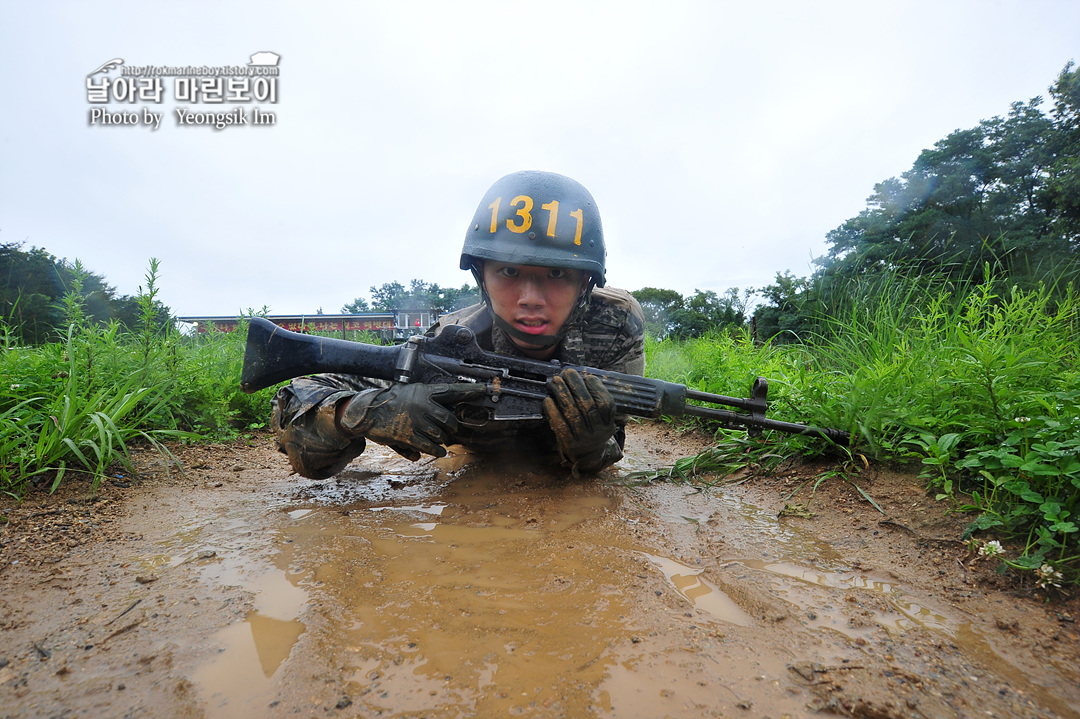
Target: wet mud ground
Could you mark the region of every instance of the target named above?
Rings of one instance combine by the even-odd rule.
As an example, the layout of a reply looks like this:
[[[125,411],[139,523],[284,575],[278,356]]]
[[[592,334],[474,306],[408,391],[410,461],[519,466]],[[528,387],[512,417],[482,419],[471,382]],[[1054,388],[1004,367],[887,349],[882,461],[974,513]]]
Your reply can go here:
[[[186,470],[182,476],[150,451],[139,455],[140,477],[113,477],[91,502],[78,483],[1,506],[7,521],[0,528],[0,717],[773,717],[1080,717],[1080,663],[1076,599],[1044,593],[977,560],[957,541],[965,522],[925,495],[919,479],[874,468],[858,482],[886,512],[882,516],[848,483],[830,479],[820,486],[805,516],[777,515],[785,505],[807,501],[809,489],[787,496],[820,468],[796,467],[703,491],[683,484],[625,485],[630,471],[657,467],[704,448],[708,439],[649,423],[630,426],[626,459],[598,480],[569,480],[535,457],[480,458],[455,448],[447,458],[411,463],[376,445],[331,481],[315,482],[295,477],[264,436],[251,443],[178,449]]]

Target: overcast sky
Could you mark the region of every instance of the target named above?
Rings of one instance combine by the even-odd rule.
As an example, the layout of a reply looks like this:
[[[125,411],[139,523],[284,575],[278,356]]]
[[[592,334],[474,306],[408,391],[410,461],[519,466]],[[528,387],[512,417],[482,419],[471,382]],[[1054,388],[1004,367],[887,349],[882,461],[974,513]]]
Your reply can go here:
[[[648,286],[691,292],[765,286],[781,271],[809,275],[812,258],[826,252],[825,234],[862,209],[875,183],[908,170],[919,153],[953,131],[1008,112],[1010,102],[1042,95],[1068,61],[1080,58],[1080,1],[954,2],[488,2],[228,3],[0,2],[0,242],[22,242],[83,263],[127,295],[137,291],[151,256],[162,260],[162,300],[178,315],[227,315],[266,305],[275,313],[334,313],[374,285],[417,278],[454,288],[472,280],[457,264],[465,231],[484,192],[501,175],[525,168],[568,174],[588,187],[598,202],[607,239],[609,283],[632,290]],[[244,66],[260,50],[280,55],[276,102],[192,106],[196,112],[262,109],[276,114],[275,127],[182,127],[175,117],[174,77],[163,77],[162,101],[107,104],[110,112],[163,112],[160,127],[91,125],[86,76],[114,57],[128,66]],[[121,76],[118,68],[92,76],[93,81]]]

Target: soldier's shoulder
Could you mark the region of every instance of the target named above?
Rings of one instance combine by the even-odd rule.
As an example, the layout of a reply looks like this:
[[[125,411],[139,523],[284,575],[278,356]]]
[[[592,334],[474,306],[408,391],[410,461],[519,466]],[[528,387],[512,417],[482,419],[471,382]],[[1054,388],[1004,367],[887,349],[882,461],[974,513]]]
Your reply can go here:
[[[619,288],[606,287],[593,289],[587,321],[589,325],[600,325],[619,330],[624,334],[638,335],[643,333],[644,317],[641,306],[629,291]]]
[[[490,329],[492,323],[490,313],[484,303],[478,303],[471,306],[444,314],[439,319],[429,330],[428,334],[433,336],[439,334],[444,327],[451,325],[459,325],[469,328],[478,334]]]

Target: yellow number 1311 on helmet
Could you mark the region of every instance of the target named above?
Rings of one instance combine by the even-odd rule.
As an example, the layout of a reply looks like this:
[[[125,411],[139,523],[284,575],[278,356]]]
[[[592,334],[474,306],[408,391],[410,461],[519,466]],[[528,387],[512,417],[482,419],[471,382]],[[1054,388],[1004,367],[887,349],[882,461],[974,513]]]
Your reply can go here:
[[[477,271],[483,260],[531,266],[580,269],[586,272],[595,286],[604,287],[606,250],[599,213],[593,198],[586,188],[571,178],[551,172],[523,171],[507,175],[492,185],[478,206],[466,235],[460,261],[460,268]]]

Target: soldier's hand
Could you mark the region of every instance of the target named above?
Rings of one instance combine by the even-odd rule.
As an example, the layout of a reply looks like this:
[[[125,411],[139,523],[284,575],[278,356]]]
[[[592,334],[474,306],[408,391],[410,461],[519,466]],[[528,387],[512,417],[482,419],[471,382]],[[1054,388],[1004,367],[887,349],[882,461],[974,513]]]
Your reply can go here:
[[[441,457],[447,455],[443,445],[450,442],[459,425],[452,411],[453,404],[481,398],[485,392],[485,385],[472,383],[440,384],[398,384],[369,396],[359,395],[351,399],[339,414],[338,423],[344,432],[363,436],[390,447],[410,459],[415,460],[423,453]]]
[[[598,378],[591,375],[584,375],[568,367],[548,382],[549,396],[544,401],[544,414],[557,439],[559,449],[563,456],[577,469],[579,463],[589,470],[598,468],[609,440],[616,432],[614,399]]]

